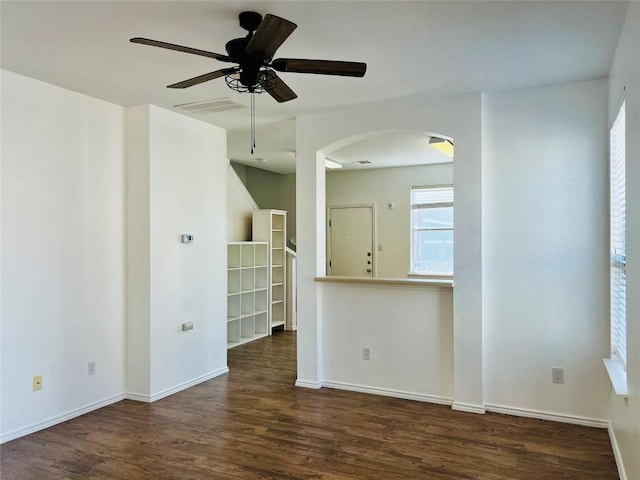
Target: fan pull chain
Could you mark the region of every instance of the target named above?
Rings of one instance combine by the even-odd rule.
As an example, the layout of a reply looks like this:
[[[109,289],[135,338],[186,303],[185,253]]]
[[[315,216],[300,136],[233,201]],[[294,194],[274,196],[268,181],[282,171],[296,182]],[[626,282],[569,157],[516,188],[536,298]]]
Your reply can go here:
[[[255,92],[251,90],[251,153],[253,156],[255,149],[255,135]]]

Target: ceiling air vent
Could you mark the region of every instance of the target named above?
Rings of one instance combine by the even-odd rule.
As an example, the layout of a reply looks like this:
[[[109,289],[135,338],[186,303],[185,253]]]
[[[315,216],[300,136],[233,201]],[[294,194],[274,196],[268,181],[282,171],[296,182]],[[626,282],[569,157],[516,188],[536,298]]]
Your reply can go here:
[[[361,165],[365,165],[370,164],[373,162],[366,160],[361,160],[359,161],[353,161],[352,163],[360,164]]]
[[[191,113],[202,114],[206,114],[232,110],[249,108],[244,104],[234,99],[227,97],[225,98],[201,101],[187,104],[177,105],[174,107]]]

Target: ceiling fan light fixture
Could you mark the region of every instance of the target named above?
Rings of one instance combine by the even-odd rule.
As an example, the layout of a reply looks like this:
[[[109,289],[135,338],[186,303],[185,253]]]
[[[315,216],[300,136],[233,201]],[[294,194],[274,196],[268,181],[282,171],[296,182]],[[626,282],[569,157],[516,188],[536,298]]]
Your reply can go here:
[[[454,154],[454,145],[450,140],[442,138],[436,137],[430,137],[429,142],[430,145],[438,150],[450,158],[453,158]]]
[[[244,81],[241,75],[241,72],[235,72],[225,75],[225,81],[228,87],[233,90],[242,93],[247,93],[247,92],[259,94],[272,90],[275,88],[277,81],[277,77],[274,71],[268,68],[262,68],[257,74],[257,80],[249,85]]]

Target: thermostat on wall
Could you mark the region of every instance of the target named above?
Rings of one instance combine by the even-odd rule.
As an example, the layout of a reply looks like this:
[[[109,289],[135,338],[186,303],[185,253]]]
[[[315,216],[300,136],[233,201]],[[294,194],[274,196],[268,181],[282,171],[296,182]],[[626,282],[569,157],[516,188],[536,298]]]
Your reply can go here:
[[[181,237],[181,243],[185,244],[190,243],[192,243],[194,240],[194,235],[190,234],[182,234]]]

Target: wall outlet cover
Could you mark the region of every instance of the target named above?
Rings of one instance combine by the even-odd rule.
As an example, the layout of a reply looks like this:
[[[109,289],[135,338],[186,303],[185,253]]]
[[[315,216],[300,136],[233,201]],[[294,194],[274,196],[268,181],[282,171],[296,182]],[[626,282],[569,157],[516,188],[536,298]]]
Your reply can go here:
[[[182,331],[188,331],[194,329],[193,322],[185,322],[187,323],[183,323],[181,326]]]

